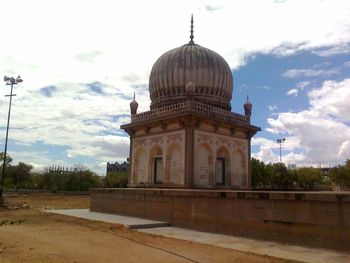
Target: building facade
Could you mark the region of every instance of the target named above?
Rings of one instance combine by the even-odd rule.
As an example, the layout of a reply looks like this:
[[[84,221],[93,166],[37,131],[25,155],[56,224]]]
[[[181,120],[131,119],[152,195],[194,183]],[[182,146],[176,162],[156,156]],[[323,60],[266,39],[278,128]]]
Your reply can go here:
[[[129,157],[128,160],[123,162],[119,164],[118,162],[113,163],[107,162],[106,169],[106,175],[113,173],[125,173],[129,172]]]
[[[194,43],[193,38],[193,19],[191,25],[191,34],[189,43],[169,51],[160,56],[153,66],[149,81],[149,89],[151,101],[150,111],[137,113],[138,104],[135,99],[130,103],[131,113],[131,123],[120,126],[130,135],[130,162],[129,187],[161,187],[194,188],[246,189],[251,187],[250,156],[251,138],[261,128],[251,125],[250,121],[252,105],[248,100],[244,105],[245,115],[231,112],[231,103],[233,88],[233,77],[231,69],[225,60],[218,53]]]

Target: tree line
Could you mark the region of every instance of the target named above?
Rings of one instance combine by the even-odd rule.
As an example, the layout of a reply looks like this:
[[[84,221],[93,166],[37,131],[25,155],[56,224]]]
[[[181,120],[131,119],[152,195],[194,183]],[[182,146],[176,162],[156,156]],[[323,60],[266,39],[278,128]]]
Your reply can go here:
[[[12,159],[8,154],[6,158],[5,176],[4,187],[9,190],[24,189],[54,191],[87,191],[91,188],[104,187],[126,187],[127,183],[127,173],[113,173],[103,177],[98,175],[82,165],[75,165],[71,167],[53,166],[45,168],[43,172],[38,173],[32,171],[34,166],[21,162],[16,165],[12,165]],[[3,160],[3,153],[0,153],[1,160]],[[1,162],[1,170],[3,164]]]
[[[287,190],[332,190],[331,185],[336,185],[340,186],[340,189],[350,189],[350,160],[347,160],[344,165],[333,167],[323,171],[319,168],[307,167],[303,167],[295,169],[289,169],[282,163],[270,163],[266,164],[258,159],[252,158],[251,162],[252,184],[254,189]]]
[[[8,155],[6,160],[5,179],[4,185],[6,189],[25,189],[55,191],[87,191],[91,188],[104,187],[110,188],[117,187],[127,187],[127,173],[109,173],[105,176],[100,176],[81,165],[75,165],[69,168],[59,167],[47,167],[42,173],[32,172],[33,167],[31,165],[21,162],[16,165],[12,165],[12,158]],[[347,160],[344,165],[340,165],[329,169],[327,173],[323,173],[320,168],[305,167],[294,169],[289,169],[282,163],[270,163],[266,164],[260,160],[252,158],[251,163],[252,183],[253,189],[260,190],[332,190],[331,185],[338,185],[342,189],[350,189],[350,160]],[[0,153],[0,160],[3,160],[3,153]]]

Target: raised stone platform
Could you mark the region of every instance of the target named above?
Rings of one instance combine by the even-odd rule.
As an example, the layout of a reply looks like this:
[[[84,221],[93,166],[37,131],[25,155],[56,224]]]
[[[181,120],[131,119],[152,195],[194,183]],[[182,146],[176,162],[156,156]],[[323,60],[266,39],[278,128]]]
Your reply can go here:
[[[350,251],[350,192],[279,192],[216,190],[157,189],[127,188],[125,189],[91,189],[91,211],[112,213],[170,222],[171,226],[176,226],[219,233],[245,236],[288,243],[323,247]]]
[[[81,218],[97,221],[101,221],[111,223],[122,225],[126,228],[131,229],[141,229],[165,227],[170,226],[169,222],[164,222],[146,219],[112,214],[108,214],[96,212],[93,212],[88,209],[58,209],[54,210],[43,210],[44,212],[76,217]]]

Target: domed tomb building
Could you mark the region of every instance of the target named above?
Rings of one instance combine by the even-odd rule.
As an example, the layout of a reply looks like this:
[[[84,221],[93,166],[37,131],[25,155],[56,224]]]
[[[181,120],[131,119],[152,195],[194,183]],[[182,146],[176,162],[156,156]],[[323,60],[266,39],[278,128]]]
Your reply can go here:
[[[244,105],[245,116],[231,111],[231,103],[233,88],[233,77],[231,69],[223,57],[211,50],[194,43],[193,38],[193,18],[191,24],[191,34],[189,43],[169,51],[160,56],[153,66],[149,80],[149,91],[151,100],[150,111],[137,113],[138,103],[134,100],[130,103],[131,113],[131,123],[121,126],[130,136],[130,158],[129,187],[153,187],[247,189],[251,188],[250,157],[250,144],[252,136],[261,129],[250,124],[252,105],[248,100]]]

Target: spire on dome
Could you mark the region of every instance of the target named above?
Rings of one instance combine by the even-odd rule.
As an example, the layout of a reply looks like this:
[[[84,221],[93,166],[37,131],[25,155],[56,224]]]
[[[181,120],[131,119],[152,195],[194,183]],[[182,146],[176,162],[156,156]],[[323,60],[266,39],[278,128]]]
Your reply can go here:
[[[193,14],[191,14],[191,27],[190,34],[191,32],[190,36],[190,40],[189,44],[193,45],[194,44],[194,40],[193,42],[194,37],[193,32],[194,34],[193,27],[193,21],[194,23],[193,18]]]

